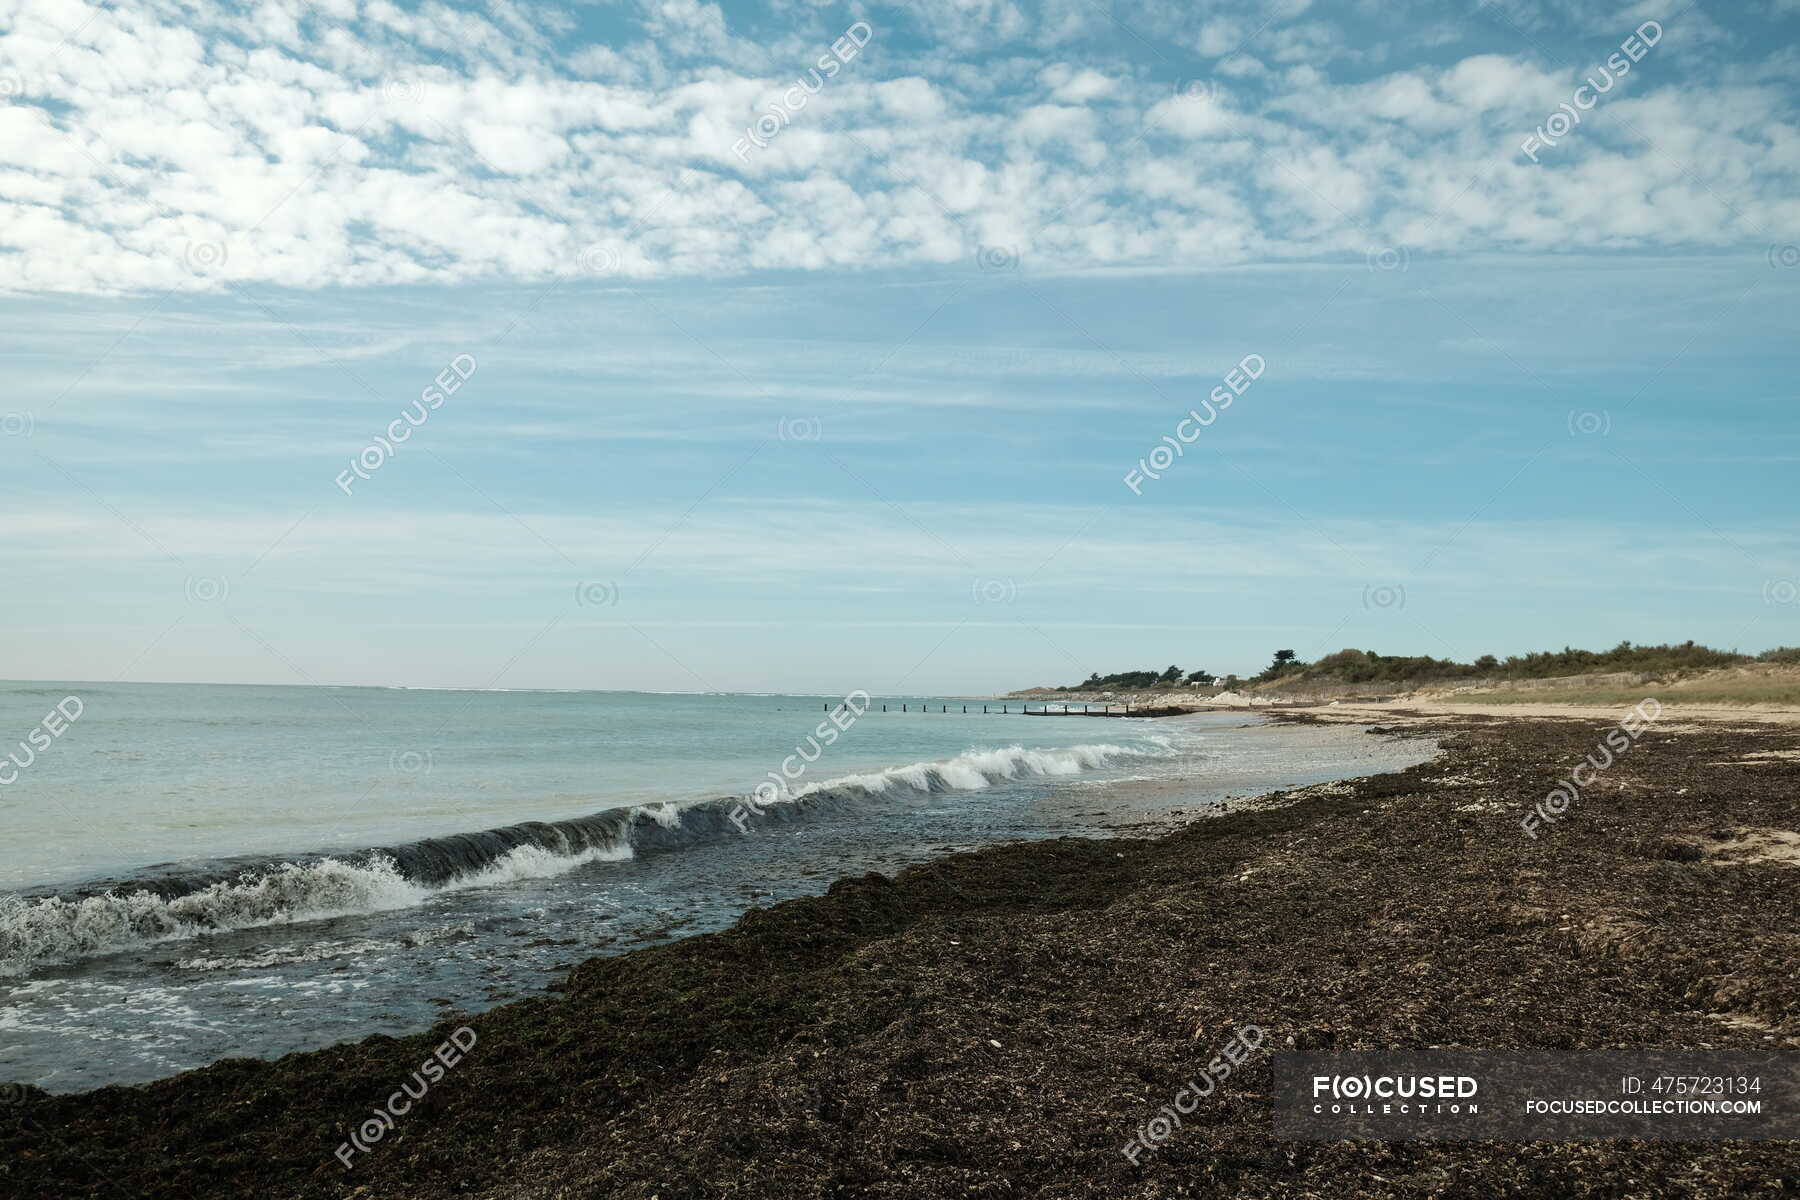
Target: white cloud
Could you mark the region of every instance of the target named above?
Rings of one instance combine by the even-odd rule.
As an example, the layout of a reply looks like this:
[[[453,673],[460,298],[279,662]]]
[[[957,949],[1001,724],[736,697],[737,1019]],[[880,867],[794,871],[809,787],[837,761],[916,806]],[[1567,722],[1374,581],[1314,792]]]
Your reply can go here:
[[[1442,75],[1438,84],[1446,96],[1477,110],[1508,108],[1534,97],[1548,96],[1553,86],[1552,77],[1519,60],[1499,54],[1484,54],[1464,59]]]
[[[1145,121],[1183,137],[1196,138],[1231,132],[1237,128],[1234,117],[1220,99],[1204,91],[1193,91],[1166,98],[1153,105],[1145,115]]]
[[[1051,89],[1051,99],[1061,104],[1082,105],[1111,95],[1118,89],[1118,81],[1091,68],[1076,69],[1067,64],[1059,63],[1045,69],[1040,75],[1040,82]]]
[[[940,119],[946,114],[947,108],[945,100],[929,81],[915,76],[897,79],[875,85],[873,89],[885,111],[900,121],[932,121]]]
[[[168,9],[158,0],[72,10],[65,0],[8,0],[0,79],[18,97],[0,109],[0,290],[110,293],[255,282],[302,288],[495,278],[578,278],[600,258],[625,278],[941,263],[988,243],[1027,246],[1035,269],[1196,265],[1341,254],[1413,233],[1439,250],[1726,246],[1792,238],[1800,147],[1790,91],[1754,62],[1724,84],[1687,75],[1662,47],[1538,165],[1519,155],[1519,143],[1580,80],[1575,70],[1545,71],[1527,52],[1470,54],[1448,66],[1399,62],[1404,45],[1337,45],[1346,35],[1298,2],[1259,16],[1243,5],[1210,4],[1186,22],[1209,55],[1249,46],[1217,68],[1231,89],[1178,95],[1140,46],[1156,23],[1124,41],[1140,58],[1044,59],[1022,49],[1096,34],[1095,17],[1061,2],[1034,20],[1006,0],[935,0],[916,15],[931,44],[915,53],[884,28],[754,153],[742,153],[745,132],[842,31],[808,8],[773,46],[740,37],[721,7],[692,0],[646,0],[628,37],[608,46],[569,44],[567,17],[501,3],[482,12],[339,0],[331,10],[267,0],[253,8]],[[1394,68],[1341,77],[1334,61],[1394,59]],[[1260,60],[1283,64],[1279,86]]]

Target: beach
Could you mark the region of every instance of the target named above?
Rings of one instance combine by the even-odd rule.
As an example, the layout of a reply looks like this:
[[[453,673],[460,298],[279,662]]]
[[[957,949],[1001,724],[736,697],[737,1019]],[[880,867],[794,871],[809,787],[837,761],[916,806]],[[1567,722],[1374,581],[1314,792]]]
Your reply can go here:
[[[1536,837],[1520,821],[1618,719],[1395,712],[1372,736],[1436,737],[1442,752],[1408,770],[1270,795],[1155,838],[1057,839],[1006,845],[834,883],[826,894],[752,910],[731,928],[578,965],[552,997],[523,1000],[403,1038],[380,1037],[270,1062],[229,1061],[150,1085],[57,1096],[15,1088],[0,1113],[0,1183],[17,1196],[715,1196],[1768,1195],[1800,1184],[1800,1165],[1780,1142],[1302,1143],[1272,1137],[1269,1052],[1286,1049],[1667,1047],[1768,1049],[1800,1046],[1799,875],[1787,838],[1799,827],[1795,731],[1756,719],[1656,721]],[[1241,1028],[1266,1029],[1268,1043],[1165,1139],[1126,1156],[1148,1120]],[[466,1043],[415,1101],[420,1064]],[[406,1114],[380,1114],[404,1083]]]
[[[1367,3],[1163,2],[260,4],[16,0],[0,30],[0,302],[10,319],[0,677],[0,1200],[1080,1200],[1800,1196],[1800,527],[1795,524],[1794,290],[1800,283],[1800,0],[1701,9],[1510,3],[1428,14]]]

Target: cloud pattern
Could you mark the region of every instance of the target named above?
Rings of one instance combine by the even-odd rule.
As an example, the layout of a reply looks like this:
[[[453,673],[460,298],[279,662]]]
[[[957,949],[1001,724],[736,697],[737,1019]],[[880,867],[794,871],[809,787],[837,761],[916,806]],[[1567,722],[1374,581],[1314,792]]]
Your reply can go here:
[[[1389,268],[1420,254],[1784,246],[1800,238],[1800,145],[1790,84],[1795,55],[1750,26],[1728,29],[1696,10],[1657,17],[1658,38],[1557,143],[1529,156],[1520,149],[1653,13],[1577,8],[1554,18],[1527,4],[1486,5],[1450,22],[1425,7],[1378,22],[1359,4],[1327,17],[1300,0],[1275,5],[1019,4],[998,0],[935,0],[903,10],[854,10],[786,2],[747,17],[692,0],[565,8],[495,0],[477,8],[367,0],[262,0],[247,6],[130,0],[104,8],[65,0],[2,0],[0,53],[0,291],[124,294],[262,284],[293,288],[893,269],[959,263],[1046,271],[1203,270],[1223,265],[1359,257]]]

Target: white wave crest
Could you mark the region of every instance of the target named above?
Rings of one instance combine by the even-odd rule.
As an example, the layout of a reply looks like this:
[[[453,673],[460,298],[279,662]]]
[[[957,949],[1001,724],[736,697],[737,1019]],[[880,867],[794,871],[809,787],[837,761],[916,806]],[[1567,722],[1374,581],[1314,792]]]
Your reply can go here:
[[[630,810],[633,819],[652,819],[664,827],[673,830],[681,828],[682,818],[680,810],[672,802],[664,802],[656,806],[637,806]]]
[[[570,854],[530,845],[516,847],[481,869],[458,877],[432,891],[444,891],[483,886],[535,878],[547,878],[566,873],[588,863],[625,861],[635,857],[630,844],[621,843],[617,845],[590,849]]]
[[[77,899],[0,896],[0,977],[22,975],[40,964],[217,932],[408,908],[440,892],[559,875],[589,862],[624,860],[633,856],[628,844],[564,854],[529,845],[516,847],[484,867],[433,887],[407,880],[385,856],[360,865],[329,858],[307,864],[282,863],[255,875],[223,882],[168,900],[146,890],[106,893]]]
[[[972,749],[949,759],[888,768],[878,772],[843,776],[802,787],[792,794],[796,798],[824,790],[854,789],[873,794],[883,793],[898,785],[920,791],[981,790],[1000,782],[1023,778],[1069,776],[1109,766],[1120,759],[1166,756],[1168,751],[1161,746],[1153,749],[1106,744],[1092,744],[1053,749],[1028,749],[1018,745],[993,749]]]

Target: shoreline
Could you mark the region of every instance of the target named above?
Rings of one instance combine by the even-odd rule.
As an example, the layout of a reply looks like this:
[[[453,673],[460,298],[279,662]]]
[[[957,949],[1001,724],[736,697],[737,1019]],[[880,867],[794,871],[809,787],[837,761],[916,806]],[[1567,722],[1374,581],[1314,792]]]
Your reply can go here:
[[[1279,1049],[1419,1045],[1567,1048],[1630,1045],[1800,1047],[1800,989],[1791,977],[1800,875],[1765,832],[1800,830],[1798,737],[1759,713],[1733,711],[1729,727],[1673,710],[1545,837],[1522,838],[1516,820],[1619,716],[1501,714],[1341,705],[1311,710],[1255,707],[1276,721],[1387,721],[1373,733],[1439,737],[1438,756],[1405,771],[1272,794],[1150,839],[1028,841],[944,857],[886,876],[838,880],[825,895],[752,910],[730,929],[579,964],[551,997],[521,1000],[405,1038],[380,1037],[269,1062],[231,1060],[146,1086],[49,1097],[28,1088],[0,1107],[0,1182],[16,1195],[136,1195],[554,1195],[563,1190],[625,1196],[997,1195],[1053,1187],[1062,1195],[1413,1194],[1456,1180],[1483,1193],[1618,1194],[1623,1181],[1707,1196],[1798,1177],[1779,1143],[1287,1143],[1270,1136],[1267,1059],[1251,1065],[1176,1137],[1133,1167],[1117,1149],[1233,1027],[1256,1022]],[[464,1025],[480,1040],[351,1171],[332,1158],[348,1130]]]

